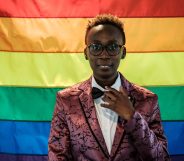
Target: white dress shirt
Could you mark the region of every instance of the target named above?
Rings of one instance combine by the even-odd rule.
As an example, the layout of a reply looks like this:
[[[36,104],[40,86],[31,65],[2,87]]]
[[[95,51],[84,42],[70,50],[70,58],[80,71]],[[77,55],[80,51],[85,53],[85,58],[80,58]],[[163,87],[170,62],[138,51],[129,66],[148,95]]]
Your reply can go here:
[[[109,154],[110,154],[114,138],[114,137],[116,130],[117,122],[118,118],[118,114],[115,112],[109,109],[102,107],[100,104],[105,102],[102,99],[103,96],[100,97],[94,100],[95,108],[96,108],[96,112],[99,124],[101,128],[104,139],[106,143],[106,145],[108,149]],[[115,82],[111,87],[119,91],[121,85],[121,81],[119,73],[118,76]],[[92,87],[95,87],[103,91],[106,90],[99,85],[98,85],[93,76],[92,79]]]

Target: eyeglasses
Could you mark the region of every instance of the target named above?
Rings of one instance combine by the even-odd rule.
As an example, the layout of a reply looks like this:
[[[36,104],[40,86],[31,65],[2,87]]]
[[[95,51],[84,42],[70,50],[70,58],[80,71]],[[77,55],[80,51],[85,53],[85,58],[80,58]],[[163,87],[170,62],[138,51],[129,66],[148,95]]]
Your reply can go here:
[[[105,49],[110,56],[115,56],[119,54],[123,46],[124,45],[120,45],[116,43],[106,44],[108,45],[103,45],[99,43],[94,43],[92,44],[91,44],[87,46],[91,55],[95,56],[99,56],[104,50]]]

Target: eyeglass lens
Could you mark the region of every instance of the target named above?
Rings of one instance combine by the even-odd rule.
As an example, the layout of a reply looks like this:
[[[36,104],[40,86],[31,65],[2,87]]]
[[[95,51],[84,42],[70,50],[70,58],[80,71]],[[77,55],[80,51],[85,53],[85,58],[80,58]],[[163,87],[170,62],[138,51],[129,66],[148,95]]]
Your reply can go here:
[[[108,54],[113,56],[114,55],[118,55],[120,52],[122,46],[117,44],[118,43],[113,43],[111,44],[106,45],[98,44],[92,44],[88,46],[89,50],[91,54],[97,56],[95,55],[100,55],[103,51],[105,48],[106,50],[108,53]]]

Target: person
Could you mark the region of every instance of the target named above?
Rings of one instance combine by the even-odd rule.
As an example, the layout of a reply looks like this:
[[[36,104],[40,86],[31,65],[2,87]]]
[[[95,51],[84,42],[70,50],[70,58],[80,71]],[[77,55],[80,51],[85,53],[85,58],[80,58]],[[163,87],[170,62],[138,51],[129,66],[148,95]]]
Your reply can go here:
[[[135,161],[166,161],[170,160],[167,150],[167,141],[162,128],[157,95],[146,89],[130,82],[118,71],[120,61],[125,58],[126,54],[125,42],[125,35],[123,25],[117,16],[109,15],[99,15],[88,23],[85,38],[86,46],[84,50],[85,58],[89,61],[93,74],[89,79],[73,86],[58,92],[57,96],[55,109],[52,120],[48,146],[49,146],[48,157],[48,161]]]

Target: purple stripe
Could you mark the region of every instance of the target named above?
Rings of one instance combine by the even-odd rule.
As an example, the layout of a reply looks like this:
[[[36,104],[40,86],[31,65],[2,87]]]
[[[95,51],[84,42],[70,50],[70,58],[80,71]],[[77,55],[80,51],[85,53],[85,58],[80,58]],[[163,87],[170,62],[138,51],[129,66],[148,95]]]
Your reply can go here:
[[[182,155],[171,156],[171,161],[184,161],[184,154]]]
[[[48,160],[47,156],[43,155],[22,155],[8,154],[0,154],[0,161],[46,161]]]
[[[48,160],[47,156],[43,155],[23,155],[7,154],[0,154],[0,161],[48,161]],[[179,155],[173,156],[175,155],[171,156],[171,160],[174,161],[184,161],[184,154],[183,155]]]

